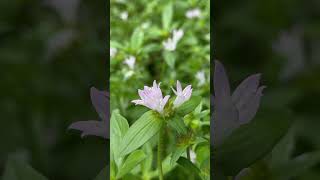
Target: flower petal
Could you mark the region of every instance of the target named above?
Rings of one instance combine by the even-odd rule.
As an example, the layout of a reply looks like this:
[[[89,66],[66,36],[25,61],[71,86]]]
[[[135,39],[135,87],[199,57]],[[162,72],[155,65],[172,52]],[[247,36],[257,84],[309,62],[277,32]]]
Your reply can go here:
[[[255,95],[246,105],[241,107],[241,109],[239,109],[239,120],[240,124],[245,124],[250,122],[256,114],[258,110],[260,104],[260,100],[263,94],[262,95],[262,91],[267,87],[263,86],[259,88],[255,94]]]
[[[92,135],[102,137],[106,139],[109,139],[109,129],[107,123],[101,121],[97,121],[92,120],[88,121],[79,121],[71,124],[68,128],[69,129],[73,129],[82,131],[81,137],[86,137],[84,136]]]
[[[176,85],[177,91],[178,93],[182,92],[182,87],[180,81],[177,80],[177,84]]]
[[[214,81],[215,105],[215,109],[213,127],[214,135],[213,137],[215,145],[220,144],[223,139],[230,134],[233,130],[239,126],[238,123],[238,112],[235,106],[233,105],[230,94],[230,88],[227,75],[222,64],[218,61],[216,61],[215,64]]]
[[[99,115],[103,121],[107,121],[108,120],[110,116],[109,109],[109,95],[108,93],[104,91],[100,91],[93,87],[92,87],[90,91],[91,100],[93,105],[94,106],[96,111]]]
[[[256,92],[259,85],[259,81],[260,81],[261,74],[255,74],[253,75],[252,75],[247,78],[237,87],[232,96],[232,100],[234,104],[236,104],[240,101],[242,97],[246,97],[251,94]]]

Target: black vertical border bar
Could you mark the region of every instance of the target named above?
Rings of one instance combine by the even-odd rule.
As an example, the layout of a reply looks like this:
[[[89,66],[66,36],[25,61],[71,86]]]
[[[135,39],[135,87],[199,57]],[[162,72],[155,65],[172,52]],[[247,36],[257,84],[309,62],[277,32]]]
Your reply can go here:
[[[106,84],[107,88],[107,93],[108,91],[110,95],[110,50],[109,52],[110,46],[110,9],[110,0],[107,0],[106,7],[106,33],[106,41],[107,46],[106,47],[107,55],[106,59],[107,75],[107,80]],[[107,163],[109,166],[109,168],[107,168],[107,176],[108,174],[107,180],[111,179],[110,178],[110,143],[110,139],[109,140],[107,144],[107,148],[109,149],[109,154],[107,154]],[[109,99],[109,103],[107,107],[109,108],[108,112],[110,112],[110,96]],[[109,125],[108,127],[110,127],[110,121],[111,117],[110,116],[108,121]],[[110,130],[109,128],[108,132],[110,133]],[[108,135],[109,139],[110,137],[110,134]],[[110,113],[108,114],[111,116]]]
[[[214,89],[213,85],[214,59],[214,19],[214,15],[213,4],[214,0],[210,0],[210,175],[210,179],[213,179],[213,175],[214,169],[213,162],[214,158],[212,156],[213,149],[213,145],[211,142],[213,142],[213,138],[214,134],[213,129],[214,124],[213,119],[213,111],[214,107],[213,96]]]

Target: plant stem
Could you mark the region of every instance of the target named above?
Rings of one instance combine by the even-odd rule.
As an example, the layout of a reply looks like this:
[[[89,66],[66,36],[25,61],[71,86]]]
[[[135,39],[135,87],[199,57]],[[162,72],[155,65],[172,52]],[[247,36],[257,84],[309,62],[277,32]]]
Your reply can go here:
[[[158,147],[157,161],[158,167],[159,176],[159,180],[163,180],[163,176],[162,161],[163,144],[163,136],[164,132],[163,134],[164,129],[163,125],[162,125],[159,132]]]
[[[190,146],[188,146],[186,150],[187,152],[187,156],[188,160],[192,161],[191,160],[190,155]]]

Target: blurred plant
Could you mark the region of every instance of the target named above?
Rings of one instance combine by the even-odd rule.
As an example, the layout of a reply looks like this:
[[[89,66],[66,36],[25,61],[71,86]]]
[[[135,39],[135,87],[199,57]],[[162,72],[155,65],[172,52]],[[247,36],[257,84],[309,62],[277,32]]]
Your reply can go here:
[[[72,123],[69,127],[69,129],[73,129],[77,130],[82,131],[81,137],[86,137],[84,136],[92,135],[101,137],[105,139],[109,139],[109,115],[110,117],[109,110],[109,93],[105,91],[100,91],[93,87],[90,92],[91,98],[92,103],[96,110],[102,120],[103,121],[95,121],[91,120],[87,121],[80,121]]]
[[[232,95],[230,95],[230,87],[228,77],[223,66],[219,61],[215,61],[214,82],[214,94],[213,98],[215,111],[214,114],[214,122],[213,131],[211,132],[212,140],[212,144],[217,145],[221,143],[225,137],[230,135],[233,130],[239,127],[244,124],[249,123],[254,117],[258,110],[260,103],[260,99],[262,95],[262,91],[266,87],[264,86],[259,87],[260,74],[251,75],[240,84],[236,89]]]

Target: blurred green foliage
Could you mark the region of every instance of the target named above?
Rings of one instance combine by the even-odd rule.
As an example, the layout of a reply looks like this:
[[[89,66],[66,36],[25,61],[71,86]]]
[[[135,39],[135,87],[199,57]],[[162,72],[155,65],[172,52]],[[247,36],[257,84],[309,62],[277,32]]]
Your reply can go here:
[[[67,131],[67,127],[74,121],[94,119],[99,118],[91,104],[89,90],[93,86],[103,90],[107,88],[107,80],[106,43],[107,31],[106,20],[107,14],[105,1],[88,1],[72,0],[68,1],[54,0],[41,1],[35,0],[22,1],[18,0],[5,0],[0,2],[1,19],[0,24],[0,80],[1,84],[0,107],[1,118],[0,123],[0,175],[3,172],[8,156],[18,156],[20,160],[24,159],[34,168],[50,179],[68,180],[72,179],[85,180],[95,177],[106,164],[108,151],[107,144],[104,140],[96,138],[90,138],[80,139],[79,132]]]
[[[287,135],[263,158],[250,165],[251,171],[242,172],[248,176],[242,179],[270,179],[272,174],[282,180],[287,179],[310,180],[320,179],[320,161],[318,152],[320,148],[320,116],[318,111],[320,96],[320,62],[320,26],[319,1],[315,0],[306,1],[298,0],[256,1],[248,0],[246,1],[214,1],[213,8],[213,37],[214,57],[220,60],[225,64],[234,88],[244,77],[257,72],[262,73],[262,84],[267,85],[264,94],[260,111],[264,113],[266,108],[284,112],[291,111],[293,116],[288,116],[293,122]],[[279,113],[272,113],[268,115],[277,120]],[[262,135],[257,132],[256,136]]]

